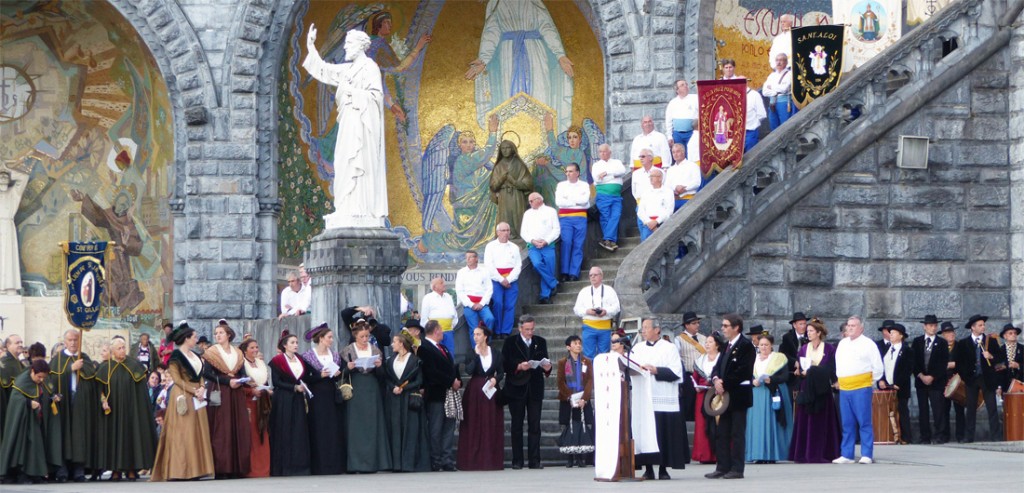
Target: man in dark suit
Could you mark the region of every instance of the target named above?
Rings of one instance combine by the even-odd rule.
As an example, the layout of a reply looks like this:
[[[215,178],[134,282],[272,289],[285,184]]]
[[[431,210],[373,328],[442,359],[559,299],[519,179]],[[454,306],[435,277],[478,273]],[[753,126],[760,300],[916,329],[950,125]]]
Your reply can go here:
[[[449,389],[459,390],[461,384],[457,367],[452,356],[441,342],[445,335],[438,321],[431,320],[424,326],[425,339],[416,353],[421,361],[424,381],[423,386],[430,441],[430,457],[432,471],[456,471],[453,449],[455,444],[454,435],[456,424],[455,419],[446,417],[444,404],[446,394]]]
[[[716,442],[716,455],[718,459],[716,470],[704,476],[710,479],[739,479],[744,477],[745,453],[745,437],[748,408],[752,406],[752,392],[751,381],[756,352],[752,343],[742,335],[743,321],[737,314],[730,314],[723,317],[721,331],[728,343],[726,350],[712,372],[711,380],[717,395],[728,392],[729,400],[727,410],[719,418]]]
[[[956,345],[954,357],[958,374],[966,385],[967,397],[965,408],[965,418],[966,424],[964,441],[968,443],[974,442],[977,413],[976,400],[979,392],[982,394],[988,415],[990,437],[991,441],[1000,441],[1002,436],[999,418],[996,405],[995,392],[998,385],[998,374],[994,368],[1001,363],[1005,363],[1005,351],[999,351],[999,346],[994,337],[990,337],[985,334],[985,323],[989,317],[980,315],[973,315],[965,326],[971,330],[971,335],[960,340]]]
[[[884,376],[878,383],[878,387],[883,390],[895,390],[897,394],[899,421],[899,439],[901,443],[913,442],[910,418],[909,406],[911,379],[914,367],[914,356],[911,348],[904,342],[907,335],[906,328],[901,324],[896,324],[889,330],[891,347],[888,353],[882,356],[884,371]]]
[[[791,391],[795,394],[799,389],[799,376],[796,372],[799,360],[798,355],[800,348],[809,342],[806,333],[807,321],[809,320],[803,312],[796,312],[789,322],[793,329],[787,332],[783,335],[779,350],[783,354],[787,357],[790,373],[788,384]]]
[[[945,398],[939,412],[939,420],[945,424],[947,431],[946,435],[937,437],[941,441],[949,441],[952,437],[956,439],[958,443],[962,443],[964,439],[965,427],[965,411],[964,406],[948,398]],[[946,343],[949,360],[946,367],[946,377],[947,385],[950,378],[957,374],[956,363],[954,359],[955,349],[958,345],[956,339],[955,326],[950,322],[946,321],[941,323],[940,335]],[[950,418],[950,412],[952,408],[955,418],[955,426],[953,435],[950,434],[948,425]]]
[[[946,383],[946,372],[949,359],[948,346],[938,334],[940,320],[932,313],[921,319],[925,334],[914,339],[911,345],[914,357],[915,386],[919,411],[919,442],[927,444],[933,441],[940,444],[948,441],[949,434],[948,425],[948,414],[943,422],[940,412],[944,405],[944,391]],[[932,422],[934,422],[934,436],[932,432]]]
[[[528,468],[533,469],[541,469],[540,455],[541,409],[544,393],[544,380],[550,373],[552,366],[548,358],[546,339],[535,335],[535,321],[531,315],[521,315],[518,335],[505,340],[502,355],[506,377],[506,384],[503,391],[508,402],[511,418],[510,428],[513,469],[521,469],[524,463],[523,452],[523,419],[527,418],[528,434]],[[532,369],[530,361],[545,361]]]

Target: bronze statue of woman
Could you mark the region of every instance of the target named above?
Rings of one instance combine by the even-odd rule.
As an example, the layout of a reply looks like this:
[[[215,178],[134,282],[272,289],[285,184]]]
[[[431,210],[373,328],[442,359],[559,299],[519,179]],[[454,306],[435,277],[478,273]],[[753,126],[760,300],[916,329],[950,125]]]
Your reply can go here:
[[[513,238],[518,238],[523,214],[529,206],[527,197],[534,189],[533,177],[523,160],[519,157],[516,145],[508,140],[503,140],[499,147],[499,156],[494,166],[490,179],[491,198],[498,208],[496,223],[506,222],[510,225]]]

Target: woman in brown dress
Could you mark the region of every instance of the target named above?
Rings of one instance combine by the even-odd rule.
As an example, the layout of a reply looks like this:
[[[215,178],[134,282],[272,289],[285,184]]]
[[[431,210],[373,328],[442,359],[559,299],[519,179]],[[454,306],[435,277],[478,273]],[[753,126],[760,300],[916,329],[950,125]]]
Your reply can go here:
[[[220,404],[212,403],[207,412],[209,419],[212,449],[214,453],[215,471],[218,479],[229,479],[243,476],[250,471],[250,434],[245,392],[242,388],[245,382],[239,381],[245,376],[244,359],[240,350],[231,345],[235,337],[235,333],[224,320],[214,330],[215,344],[204,352],[203,358],[206,362],[204,376],[210,383],[210,391],[220,393]]]
[[[242,342],[239,348],[244,356],[245,373],[251,380],[242,387],[246,396],[247,417],[250,431],[250,469],[246,477],[268,477],[270,473],[270,447],[268,431],[271,402],[271,391],[269,387],[270,373],[269,367],[260,358],[260,349],[256,340],[250,338]]]
[[[198,339],[195,331],[183,321],[170,337],[177,347],[170,356],[167,370],[173,382],[168,399],[168,408],[158,446],[151,481],[179,480],[196,479],[211,475],[215,473],[206,407],[206,390],[203,378],[203,360],[192,352]]]

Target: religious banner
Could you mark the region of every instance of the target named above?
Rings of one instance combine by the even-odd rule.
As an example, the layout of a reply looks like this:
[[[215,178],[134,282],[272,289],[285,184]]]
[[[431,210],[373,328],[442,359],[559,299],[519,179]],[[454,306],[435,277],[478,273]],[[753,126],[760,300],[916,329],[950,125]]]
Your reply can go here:
[[[848,72],[865,63],[880,52],[900,39],[902,20],[902,3],[898,0],[833,0],[833,19],[835,23],[845,25],[848,30],[845,40],[845,61],[844,72]]]
[[[69,322],[75,327],[87,330],[92,328],[98,320],[102,304],[101,298],[106,286],[106,276],[105,259],[108,242],[69,242],[61,244],[65,255],[65,309]]]
[[[907,0],[907,18],[906,23],[910,26],[914,26],[927,20],[944,8],[949,4],[951,0]]]
[[[793,100],[798,108],[802,108],[812,101],[829,93],[838,86],[842,75],[844,26],[840,25],[827,25],[796,28],[792,30],[793,64],[793,79],[792,92]]]
[[[746,95],[747,79],[697,81],[699,104],[699,142],[701,171],[705,177],[731,166],[739,167],[742,159],[745,137]]]

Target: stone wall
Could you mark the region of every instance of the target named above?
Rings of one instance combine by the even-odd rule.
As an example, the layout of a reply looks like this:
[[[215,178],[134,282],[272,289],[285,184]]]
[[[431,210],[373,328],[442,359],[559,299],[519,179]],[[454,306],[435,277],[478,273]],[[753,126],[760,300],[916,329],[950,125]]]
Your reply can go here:
[[[1008,191],[1011,211],[1010,222],[1010,250],[1011,270],[1010,274],[1011,296],[1011,317],[1019,324],[1024,317],[1024,18],[1018,15],[1008,52],[1009,82],[1008,126],[1009,136],[1009,165],[1010,183]]]
[[[1020,177],[1011,183],[1011,169],[1020,175],[1020,135],[1016,135],[1016,164],[1011,168],[1008,84],[1014,50],[1004,49],[862,151],[835,174],[776,220],[691,297],[685,308],[715,314],[737,311],[769,329],[788,329],[788,319],[795,310],[822,317],[833,329],[851,313],[866,317],[869,328],[882,319],[902,320],[913,331],[921,328],[914,322],[930,312],[959,324],[976,312],[993,317],[989,324],[1001,326],[1011,315],[1011,188],[1020,189]],[[927,170],[900,169],[896,166],[899,135],[927,136],[930,140],[929,162]]]

